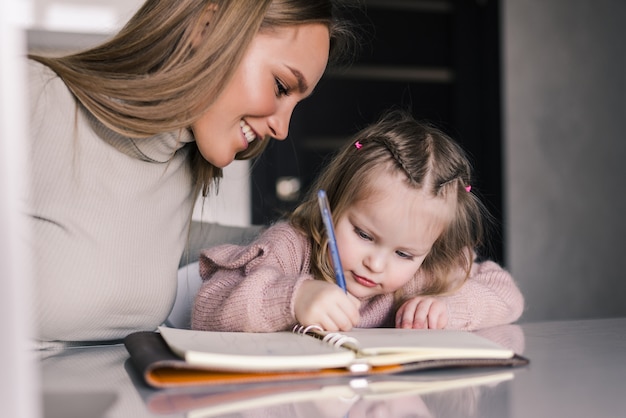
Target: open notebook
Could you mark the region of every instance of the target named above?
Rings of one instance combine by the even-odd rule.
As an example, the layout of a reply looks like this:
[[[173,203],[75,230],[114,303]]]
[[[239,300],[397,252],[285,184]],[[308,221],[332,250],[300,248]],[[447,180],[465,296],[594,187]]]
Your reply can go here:
[[[422,369],[448,367],[509,366],[526,364],[528,360],[493,342],[470,332],[442,330],[409,330],[389,328],[359,329],[341,333],[330,333],[314,328],[299,328],[293,332],[255,333],[198,331],[160,327],[160,333],[139,332],[129,335],[124,342],[135,367],[149,385],[156,387],[278,381],[364,374],[368,375],[389,374]]]

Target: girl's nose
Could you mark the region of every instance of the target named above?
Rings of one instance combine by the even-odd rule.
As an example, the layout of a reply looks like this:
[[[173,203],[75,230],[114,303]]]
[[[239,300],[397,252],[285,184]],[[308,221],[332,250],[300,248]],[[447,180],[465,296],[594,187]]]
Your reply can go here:
[[[385,259],[384,255],[380,252],[373,252],[369,254],[364,258],[364,264],[370,271],[378,273],[383,272],[385,264]]]

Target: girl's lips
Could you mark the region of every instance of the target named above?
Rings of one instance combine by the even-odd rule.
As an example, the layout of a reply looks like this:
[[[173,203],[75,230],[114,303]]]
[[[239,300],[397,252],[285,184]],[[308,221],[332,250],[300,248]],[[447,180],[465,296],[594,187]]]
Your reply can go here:
[[[377,283],[370,280],[366,278],[353,274],[354,279],[357,283],[361,285],[369,288],[378,286],[377,285]]]

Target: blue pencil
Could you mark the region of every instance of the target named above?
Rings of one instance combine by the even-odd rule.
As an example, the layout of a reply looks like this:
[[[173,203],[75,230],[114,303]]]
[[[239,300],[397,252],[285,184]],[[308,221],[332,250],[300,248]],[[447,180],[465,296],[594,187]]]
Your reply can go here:
[[[323,222],[328,236],[330,253],[337,283],[345,292],[347,292],[345,279],[337,245],[331,212],[327,196],[325,190],[318,190],[318,201]]]

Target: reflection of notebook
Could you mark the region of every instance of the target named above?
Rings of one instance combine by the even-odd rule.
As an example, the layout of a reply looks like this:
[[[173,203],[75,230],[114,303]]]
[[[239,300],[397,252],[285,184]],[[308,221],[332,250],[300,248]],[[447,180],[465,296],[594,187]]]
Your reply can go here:
[[[218,390],[206,389],[168,390],[151,393],[144,398],[148,408],[151,412],[159,414],[171,414],[185,412],[187,418],[211,417],[288,405],[312,403],[329,405],[333,402],[354,404],[359,401],[392,403],[397,400],[401,402],[403,398],[434,393],[442,393],[456,389],[484,386],[494,386],[501,382],[513,379],[513,373],[509,371],[472,371],[465,370],[454,373],[435,373],[424,376],[416,375],[381,376],[362,378],[317,380],[285,384],[259,385],[249,385],[234,387],[228,390]]]

